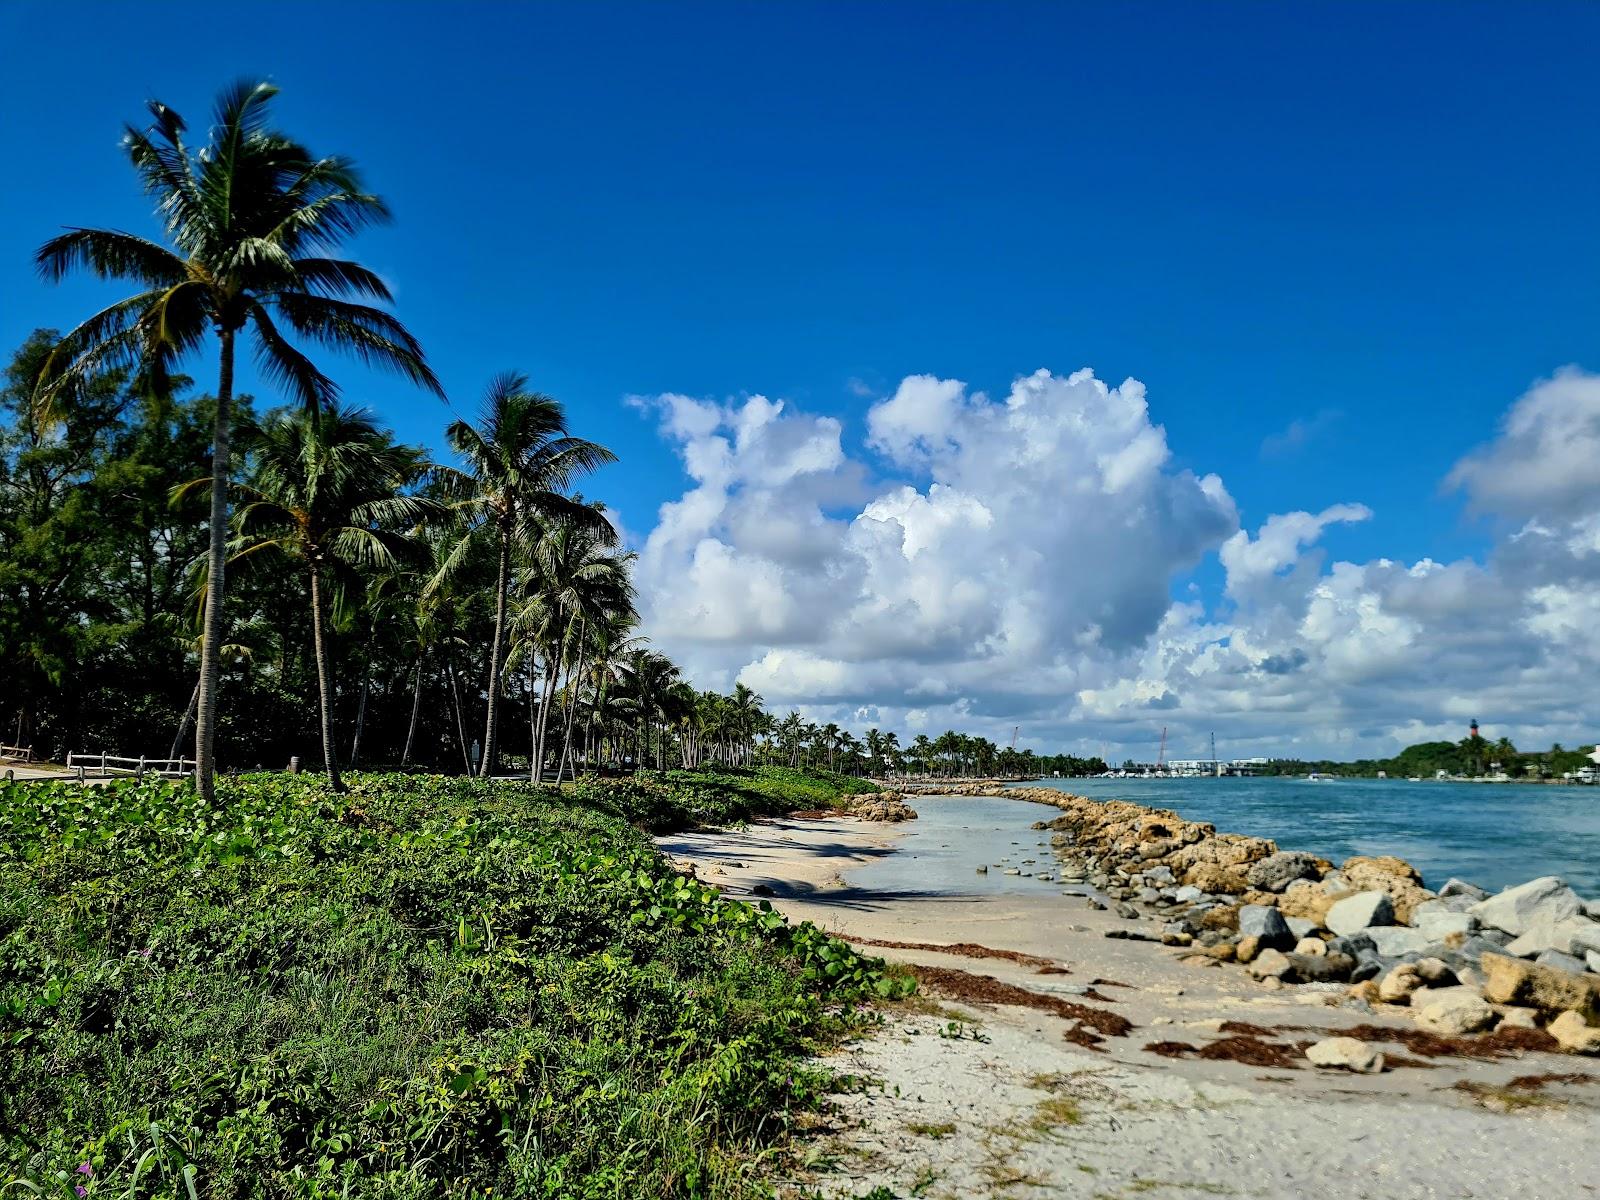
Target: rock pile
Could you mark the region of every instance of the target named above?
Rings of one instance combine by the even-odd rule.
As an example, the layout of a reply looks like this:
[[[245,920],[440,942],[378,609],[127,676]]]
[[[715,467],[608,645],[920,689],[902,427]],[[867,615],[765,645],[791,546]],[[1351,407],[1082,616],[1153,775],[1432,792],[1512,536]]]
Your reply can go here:
[[[903,797],[891,792],[883,792],[841,797],[847,806],[846,811],[861,820],[872,822],[889,822],[894,823],[917,819],[917,813],[905,802]]]
[[[1063,882],[1087,884],[1104,893],[1120,915],[1160,921],[1159,935],[1113,931],[1185,948],[1195,966],[1237,962],[1268,986],[1345,984],[1350,1003],[1407,1006],[1420,1028],[1446,1037],[1507,1027],[1544,1028],[1564,1050],[1600,1055],[1600,900],[1585,900],[1557,877],[1538,878],[1495,894],[1454,878],[1433,892],[1411,864],[1391,856],[1355,856],[1338,865],[1303,852],[1282,851],[1270,840],[1217,832],[1214,826],[1126,801],[1098,801],[1050,789],[964,783],[905,788],[914,794],[1008,797],[1052,805],[1063,815],[1034,827],[1051,832]]]

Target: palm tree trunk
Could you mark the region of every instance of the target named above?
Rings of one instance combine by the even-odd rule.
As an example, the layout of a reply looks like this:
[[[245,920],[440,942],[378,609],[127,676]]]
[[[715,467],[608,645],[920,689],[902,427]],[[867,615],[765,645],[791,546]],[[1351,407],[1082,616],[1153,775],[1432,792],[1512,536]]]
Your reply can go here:
[[[464,773],[471,774],[470,758],[465,738],[463,712],[460,700],[457,675],[454,670],[453,655],[446,654],[446,670],[449,680],[451,698],[458,738],[458,745],[463,759]]]
[[[535,655],[529,652],[527,681],[529,708],[530,736],[530,783],[537,784],[539,780],[539,766],[537,756],[537,724],[538,708],[535,698]]]
[[[234,368],[234,331],[226,328],[219,333],[220,351],[219,379],[213,429],[208,559],[196,723],[196,784],[204,801],[213,802],[215,797],[215,738],[217,719],[228,515],[228,488],[230,468],[230,431]]]
[[[360,745],[363,733],[369,695],[371,668],[369,663],[363,675],[358,711],[349,764],[351,769],[355,770],[359,762]]]
[[[486,730],[479,775],[486,778],[492,774],[495,762],[502,647],[504,638],[510,567],[510,532],[504,528],[501,535],[497,583],[496,612],[493,640],[490,653],[489,682],[486,710]]]
[[[582,641],[586,627],[586,622],[580,622],[578,633],[579,655],[576,670],[568,673],[568,689],[569,693],[565,724],[562,755],[557,775],[558,784],[567,765],[571,747],[573,725],[578,706],[578,689],[581,682],[585,659]],[[576,782],[576,765],[574,760],[573,765],[573,777]]]
[[[169,753],[169,760],[177,760],[185,733],[190,722],[194,719],[199,697],[199,686],[198,681],[182,716]],[[19,740],[20,738],[20,716],[19,718]]]
[[[337,761],[332,722],[332,689],[331,668],[325,643],[319,569],[314,564],[309,571],[314,642],[319,687],[321,718],[321,734],[326,768],[334,791],[344,791]]]
[[[413,703],[407,735],[402,757],[402,767],[408,767],[419,717],[423,660],[424,656],[420,652],[414,674],[414,686]]]

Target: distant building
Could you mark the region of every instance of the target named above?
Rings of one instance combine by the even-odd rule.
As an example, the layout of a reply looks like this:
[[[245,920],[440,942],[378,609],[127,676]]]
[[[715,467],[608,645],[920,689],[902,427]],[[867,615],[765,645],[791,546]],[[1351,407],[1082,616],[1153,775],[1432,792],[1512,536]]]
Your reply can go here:
[[[1589,760],[1600,767],[1600,744],[1597,744],[1593,750],[1588,755]]]

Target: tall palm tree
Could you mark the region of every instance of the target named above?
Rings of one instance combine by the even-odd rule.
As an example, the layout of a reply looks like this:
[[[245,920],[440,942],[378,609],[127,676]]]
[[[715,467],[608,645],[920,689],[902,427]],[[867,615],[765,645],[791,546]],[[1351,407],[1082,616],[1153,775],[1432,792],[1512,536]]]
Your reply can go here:
[[[634,555],[612,551],[617,536],[598,507],[587,509],[599,519],[549,521],[530,549],[528,568],[523,572],[518,589],[526,598],[518,613],[517,626],[533,632],[526,642],[543,660],[545,678],[533,748],[532,776],[537,780],[547,746],[549,713],[565,670],[568,694],[563,726],[563,746],[557,776],[565,769],[578,700],[577,685],[581,684],[596,632],[633,618],[633,588],[628,574]]]
[[[467,470],[445,469],[440,475],[458,511],[468,518],[467,532],[435,577],[436,584],[449,577],[479,540],[491,540],[498,554],[495,621],[489,655],[485,735],[479,774],[491,775],[497,755],[498,706],[507,624],[507,606],[514,552],[530,550],[544,523],[566,521],[598,531],[612,529],[602,512],[565,495],[576,479],[616,459],[604,446],[568,435],[564,409],[557,400],[529,390],[526,376],[508,371],[491,380],[477,425],[458,420],[445,431],[453,448],[466,462]]]
[[[61,389],[81,387],[106,368],[136,368],[155,391],[166,392],[171,368],[216,337],[219,371],[213,434],[208,562],[196,734],[197,784],[207,800],[214,796],[214,743],[222,629],[236,343],[244,334],[264,376],[312,411],[335,402],[337,388],[280,329],[388,369],[443,395],[418,343],[394,316],[352,297],[390,302],[391,292],[376,274],[353,262],[325,256],[351,235],[390,216],[382,200],[366,191],[352,163],[341,157],[319,157],[267,124],[269,102],[278,89],[269,84],[240,81],[220,94],[207,144],[197,150],[184,142],[186,124],[173,108],[151,101],[152,127],[126,127],[123,145],[146,192],[155,198],[169,246],[121,231],[77,228],[47,242],[35,255],[40,272],[53,282],[80,266],[103,278],[134,281],[142,290],[92,316],[66,336],[62,350],[41,376],[40,404],[50,404]]]
[[[364,412],[340,406],[325,414],[279,413],[258,427],[246,427],[244,440],[252,454],[255,468],[248,482],[238,486],[245,500],[235,519],[240,532],[232,562],[268,551],[283,553],[299,562],[307,579],[319,691],[321,734],[325,762],[334,790],[342,790],[333,726],[333,679],[325,632],[329,607],[323,593],[330,573],[346,568],[367,567],[393,571],[417,549],[404,530],[438,512],[436,504],[403,491],[421,475],[422,458],[418,450],[396,445]]]

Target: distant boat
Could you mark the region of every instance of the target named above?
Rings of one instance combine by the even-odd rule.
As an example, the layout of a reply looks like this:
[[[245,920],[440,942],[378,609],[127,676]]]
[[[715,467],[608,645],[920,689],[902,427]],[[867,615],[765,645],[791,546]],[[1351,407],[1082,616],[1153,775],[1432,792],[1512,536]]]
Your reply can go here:
[[[1317,772],[1310,772],[1306,777],[1308,781],[1321,782],[1328,782],[1335,778],[1332,774]]]

